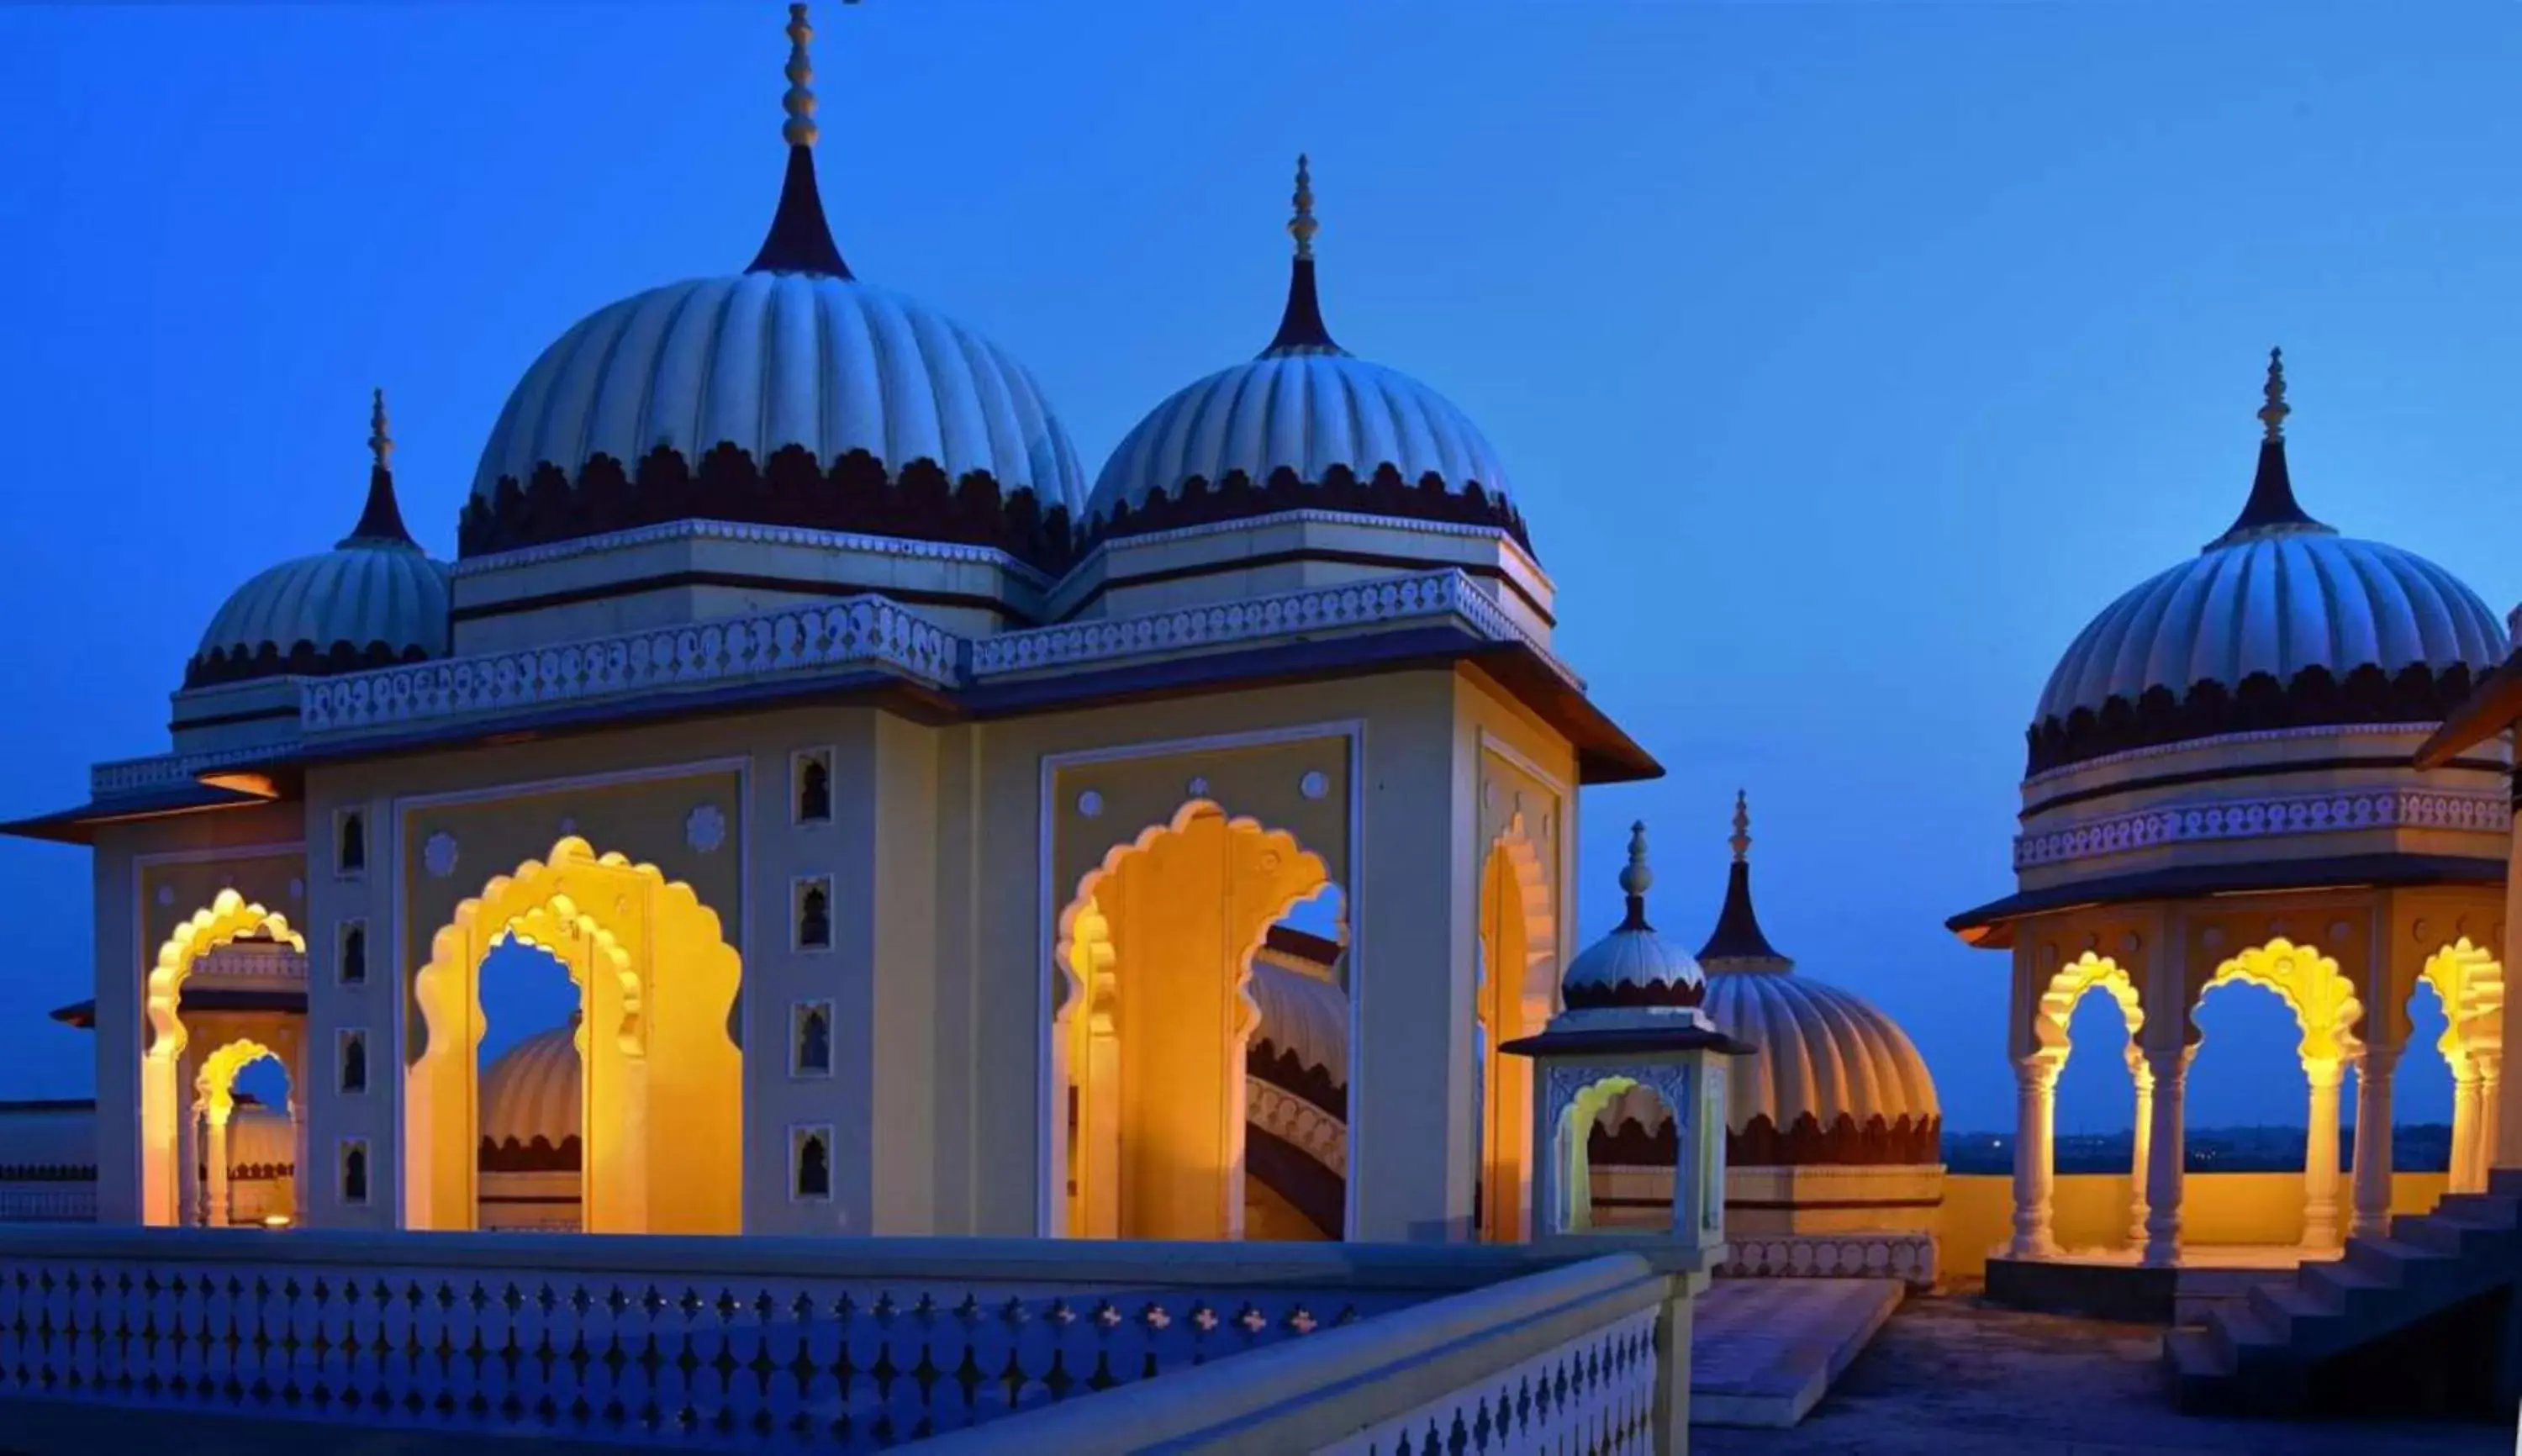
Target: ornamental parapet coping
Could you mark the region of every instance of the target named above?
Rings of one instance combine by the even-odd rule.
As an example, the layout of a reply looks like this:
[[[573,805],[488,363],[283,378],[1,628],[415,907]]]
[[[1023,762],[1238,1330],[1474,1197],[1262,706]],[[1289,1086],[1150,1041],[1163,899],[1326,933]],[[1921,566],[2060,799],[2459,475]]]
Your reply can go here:
[[[2161,847],[2173,844],[2389,828],[2409,828],[2500,833],[2510,828],[2511,809],[2505,793],[2465,793],[2403,787],[2384,787],[2170,806],[2101,817],[2015,838],[2014,868],[2023,869]]]

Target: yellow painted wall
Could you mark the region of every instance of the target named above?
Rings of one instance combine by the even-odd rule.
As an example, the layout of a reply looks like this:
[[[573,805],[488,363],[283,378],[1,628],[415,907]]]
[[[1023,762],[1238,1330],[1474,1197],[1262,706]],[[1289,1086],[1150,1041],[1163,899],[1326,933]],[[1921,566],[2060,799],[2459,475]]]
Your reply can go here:
[[[2288,1245],[2301,1239],[2303,1183],[2301,1173],[2192,1174],[2184,1177],[2183,1236],[2191,1245]],[[1941,1269],[1946,1280],[1983,1278],[1988,1253],[2011,1240],[2013,1207],[2013,1179],[2003,1175],[1948,1175],[1944,1184],[1944,1201],[1939,1229]],[[2066,1248],[2125,1248],[2127,1242],[2129,1176],[2089,1174],[2056,1177],[2053,1200],[2053,1232]],[[2393,1213],[2421,1213],[2432,1207],[2445,1192],[2448,1176],[2442,1173],[2400,1173],[2393,1180]],[[2342,1198],[2349,1192],[2342,1178]]]

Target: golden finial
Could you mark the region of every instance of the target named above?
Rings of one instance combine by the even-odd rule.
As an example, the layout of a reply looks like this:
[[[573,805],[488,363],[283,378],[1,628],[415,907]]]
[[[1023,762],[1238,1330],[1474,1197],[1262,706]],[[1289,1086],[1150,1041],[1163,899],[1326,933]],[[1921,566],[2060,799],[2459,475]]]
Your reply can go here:
[[[782,99],[786,117],[782,130],[784,140],[791,146],[813,146],[819,135],[814,117],[817,101],[810,84],[813,73],[808,48],[815,32],[808,19],[808,5],[794,2],[788,6],[790,20],[785,31],[793,46],[784,71],[790,83]]]
[[[1741,863],[1747,860],[1751,841],[1749,831],[1748,796],[1744,791],[1739,789],[1733,819],[1734,832],[1729,841],[1736,862]]]
[[[1312,241],[1320,227],[1313,214],[1313,194],[1311,188],[1308,157],[1301,153],[1297,161],[1295,188],[1292,198],[1294,211],[1286,229],[1295,241],[1295,258],[1309,259],[1312,256]]]
[[[390,471],[394,443],[390,435],[383,388],[373,390],[371,423],[371,435],[368,442],[375,468],[380,471]]]
[[[2265,402],[2257,417],[2264,423],[2266,441],[2278,442],[2283,440],[2283,422],[2291,412],[2285,399],[2286,384],[2283,370],[2281,349],[2271,348],[2266,380],[2264,389]]]

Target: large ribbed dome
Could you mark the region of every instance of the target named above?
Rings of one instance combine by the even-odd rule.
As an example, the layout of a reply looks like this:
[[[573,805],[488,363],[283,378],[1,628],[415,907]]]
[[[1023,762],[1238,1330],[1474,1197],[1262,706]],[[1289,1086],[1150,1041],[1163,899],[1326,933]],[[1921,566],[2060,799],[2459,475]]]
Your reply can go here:
[[[257,574],[230,595],[213,617],[186,670],[185,686],[193,687],[283,675],[322,675],[442,656],[447,652],[450,627],[447,568],[424,554],[404,527],[395,495],[381,391],[375,403],[371,446],[375,454],[365,509],[351,533],[331,550],[286,561]]]
[[[484,1072],[481,1085],[481,1134],[485,1143],[496,1148],[532,1148],[538,1140],[553,1151],[582,1133],[582,1097],[580,1059],[574,1044],[575,1024],[544,1031],[522,1041],[501,1056]]]
[[[1759,924],[1751,895],[1748,803],[1738,795],[1727,893],[1716,925],[1698,958],[1707,976],[1704,1010],[1720,1030],[1757,1050],[1731,1061],[1728,1112],[1733,1160],[1744,1164],[1883,1163],[1939,1163],[1940,1116],[1933,1080],[1913,1043],[1893,1020],[1854,993],[1795,972],[1795,963],[1772,948]]]
[[[1000,546],[1052,568],[1064,563],[1085,489],[1074,451],[1028,371],[1004,351],[932,307],[858,281],[833,243],[820,201],[812,148],[817,136],[804,15],[791,13],[786,178],[769,237],[744,273],[661,286],[594,311],[542,352],[511,394],[484,450],[461,526],[460,554],[471,556],[677,520],[707,519]]]
[[[1311,241],[1315,233],[1309,176],[1300,158],[1294,217],[1289,226],[1298,243],[1279,333],[1256,358],[1218,371],[1175,393],[1129,432],[1102,469],[1087,503],[1090,531],[1126,534],[1307,507],[1500,526],[1523,540],[1523,522],[1508,500],[1505,473],[1492,447],[1466,414],[1433,390],[1399,371],[1356,357],[1332,341],[1322,318]]]
[[[1318,1070],[1328,1075],[1332,1088],[1347,1086],[1349,1003],[1345,992],[1325,975],[1310,974],[1263,957],[1255,957],[1247,990],[1259,1012],[1259,1021],[1251,1034],[1252,1043],[1270,1054],[1293,1058],[1296,1070]]]
[[[2305,514],[2294,497],[2280,424],[2286,413],[2282,369],[2272,355],[2265,439],[2250,499],[2232,527],[2196,557],[2159,574],[2122,595],[2078,635],[2048,680],[2031,735],[2032,772],[2133,747],[2249,729],[2365,723],[2438,721],[2466,694],[2475,677],[2501,660],[2507,646],[2504,627],[2477,594],[2442,567],[2393,545],[2346,538]]]

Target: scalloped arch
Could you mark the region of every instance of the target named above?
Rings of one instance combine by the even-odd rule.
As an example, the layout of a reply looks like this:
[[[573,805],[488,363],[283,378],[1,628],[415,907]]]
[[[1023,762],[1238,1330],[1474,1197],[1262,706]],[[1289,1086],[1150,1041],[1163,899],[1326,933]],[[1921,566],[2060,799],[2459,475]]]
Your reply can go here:
[[[2224,985],[2239,982],[2260,986],[2278,995],[2294,1015],[2302,1036],[2298,1054],[2307,1061],[2337,1061],[2355,1057],[2362,1048],[2356,1031],[2364,1008],[2336,962],[2309,945],[2299,946],[2281,936],[2259,946],[2248,948],[2223,962],[2200,990],[2199,999]]]
[[[181,991],[201,956],[248,934],[266,933],[304,953],[304,935],[291,928],[285,916],[227,889],[181,923],[161,947],[147,976],[143,1010],[149,1040],[142,1057],[140,1093],[141,1218],[149,1226],[179,1225],[178,1120],[181,1114],[180,1060],[189,1041],[180,1013]]]
[[[2062,1068],[2073,1050],[2068,1028],[2076,1008],[2086,995],[2098,987],[2119,1005],[2133,1048],[2145,1019],[2140,997],[2127,971],[2112,959],[2087,951],[2055,971],[2037,1003],[2032,1028],[2037,1045],[2035,1055],[2055,1054],[2055,1062]]]

